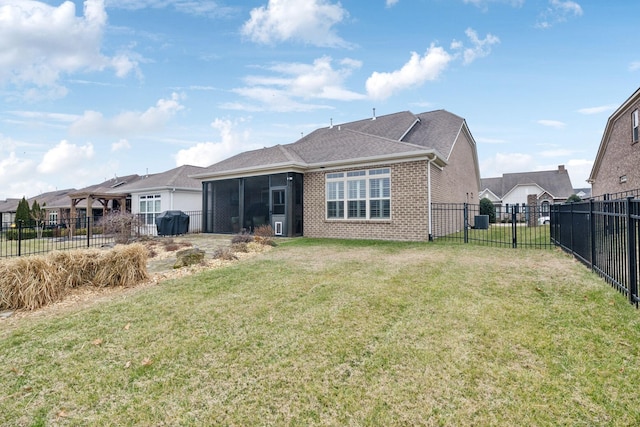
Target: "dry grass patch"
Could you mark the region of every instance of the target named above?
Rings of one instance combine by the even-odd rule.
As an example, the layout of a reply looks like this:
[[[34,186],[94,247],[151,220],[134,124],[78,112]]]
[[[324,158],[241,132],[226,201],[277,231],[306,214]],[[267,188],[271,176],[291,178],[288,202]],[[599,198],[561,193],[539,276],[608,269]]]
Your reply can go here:
[[[31,310],[45,306],[62,298],[70,289],[88,285],[100,287],[133,286],[148,278],[146,267],[147,251],[143,245],[118,246],[109,250],[99,250],[93,249],[62,252],[53,252],[43,255],[3,260],[0,264],[0,309],[24,309]]]

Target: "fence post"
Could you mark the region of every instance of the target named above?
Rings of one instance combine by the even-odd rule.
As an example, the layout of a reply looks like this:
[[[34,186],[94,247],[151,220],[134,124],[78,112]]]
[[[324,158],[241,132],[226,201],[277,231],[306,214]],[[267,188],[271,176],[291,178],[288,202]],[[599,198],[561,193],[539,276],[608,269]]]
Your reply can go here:
[[[590,199],[589,203],[590,203],[589,211],[590,231],[590,246],[591,254],[590,267],[593,272],[594,269],[594,265],[596,265],[596,228],[594,214],[594,207],[595,203],[593,199]]]
[[[628,196],[626,200],[626,210],[627,232],[627,261],[629,285],[628,284],[629,299],[630,303],[637,306],[637,301],[638,287],[636,270],[637,272],[636,243],[637,245],[636,238],[637,235],[636,230],[636,223],[632,216],[632,204],[633,196]]]
[[[512,248],[517,248],[517,206],[519,205],[512,205],[511,208],[511,214],[512,236]]]
[[[464,206],[464,243],[468,243],[468,223],[469,225],[468,216],[468,205],[465,201]]]
[[[21,256],[21,246],[23,234],[22,232],[23,228],[23,220],[18,220],[18,256]]]
[[[88,215],[87,214],[86,228],[87,244],[87,248],[91,247],[90,246],[91,227],[90,222],[91,224],[92,217]]]

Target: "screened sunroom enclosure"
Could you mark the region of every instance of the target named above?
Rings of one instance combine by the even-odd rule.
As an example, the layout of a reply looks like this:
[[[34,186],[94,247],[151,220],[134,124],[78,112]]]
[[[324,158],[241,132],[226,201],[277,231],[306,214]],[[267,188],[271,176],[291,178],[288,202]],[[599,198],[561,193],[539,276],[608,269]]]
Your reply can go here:
[[[246,177],[203,182],[204,231],[212,233],[238,233],[244,231],[253,232],[258,226],[270,224],[276,236],[297,236],[302,235],[302,208],[303,174],[290,172],[276,174]]]

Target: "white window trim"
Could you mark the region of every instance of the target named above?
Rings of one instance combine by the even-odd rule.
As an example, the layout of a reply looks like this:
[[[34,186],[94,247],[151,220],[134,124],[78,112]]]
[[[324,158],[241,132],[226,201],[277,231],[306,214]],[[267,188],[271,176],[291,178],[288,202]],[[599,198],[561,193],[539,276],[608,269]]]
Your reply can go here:
[[[391,220],[391,196],[392,192],[391,175],[391,169],[386,166],[381,168],[349,171],[343,172],[333,172],[325,174],[325,219],[329,221],[387,221]],[[389,197],[371,197],[371,181],[378,179],[389,179]],[[371,202],[377,200],[389,200],[389,217],[371,217]],[[349,217],[349,201],[365,201],[365,217]],[[364,198],[359,194],[354,198],[349,198],[349,182],[361,181],[364,180]],[[329,217],[328,202],[342,203],[341,217]],[[342,191],[336,191],[336,198],[329,198],[329,184],[342,183]]]
[[[155,220],[158,215],[162,212],[162,198],[160,194],[151,194],[149,195],[143,195],[139,196],[138,204],[139,210],[139,214],[143,219],[143,223],[146,225],[155,225]],[[155,210],[156,201],[160,201],[159,208],[156,212],[156,208]],[[152,221],[150,224],[148,220],[148,215],[152,215]],[[143,211],[142,205],[144,201],[145,208]],[[149,206],[153,206],[153,209],[149,210]]]
[[[640,137],[640,120],[638,108],[632,112],[632,143],[636,143],[639,141]]]

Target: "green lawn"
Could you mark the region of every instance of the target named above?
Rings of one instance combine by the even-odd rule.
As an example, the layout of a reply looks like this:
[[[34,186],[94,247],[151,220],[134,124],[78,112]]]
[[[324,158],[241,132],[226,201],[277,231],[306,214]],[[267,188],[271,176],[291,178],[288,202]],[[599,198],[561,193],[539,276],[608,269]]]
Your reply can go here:
[[[0,425],[190,425],[391,426],[398,425],[504,426],[599,425],[640,425],[640,313],[600,279],[562,252],[442,244],[366,242],[294,239],[266,253],[225,268],[151,287],[59,315],[0,322]]]

